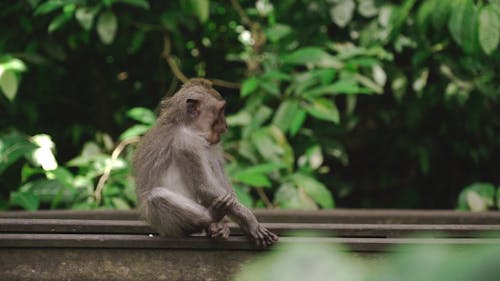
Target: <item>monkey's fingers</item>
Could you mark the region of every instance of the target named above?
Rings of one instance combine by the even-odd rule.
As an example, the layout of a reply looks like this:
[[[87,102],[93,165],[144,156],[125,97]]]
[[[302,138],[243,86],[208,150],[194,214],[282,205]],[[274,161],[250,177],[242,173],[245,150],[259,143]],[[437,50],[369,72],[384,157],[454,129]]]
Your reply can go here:
[[[211,238],[218,239],[223,239],[225,240],[229,238],[230,230],[230,229],[226,223],[220,223],[213,223],[209,226],[208,231],[208,233]]]
[[[278,241],[278,236],[267,229],[265,229],[265,239],[268,246],[272,245],[274,242]]]
[[[221,237],[225,240],[227,240],[228,239],[230,235],[230,231],[229,227],[226,227],[222,229]]]
[[[257,231],[257,238],[258,236],[261,241],[257,244],[263,247],[267,247],[272,245],[274,242],[278,241],[278,236],[270,231],[266,228],[261,225],[259,225],[259,227]]]
[[[224,210],[226,210],[233,206],[236,202],[236,198],[235,198],[232,196],[230,196],[230,199],[225,202],[223,206]]]
[[[215,199],[212,204],[211,207],[216,210],[223,210],[227,209],[226,205],[227,205],[230,200],[231,202],[232,197],[230,193],[229,193]]]
[[[254,243],[259,247],[265,247],[266,245],[264,240],[264,236],[262,234],[260,227],[259,227],[256,232],[253,236]]]

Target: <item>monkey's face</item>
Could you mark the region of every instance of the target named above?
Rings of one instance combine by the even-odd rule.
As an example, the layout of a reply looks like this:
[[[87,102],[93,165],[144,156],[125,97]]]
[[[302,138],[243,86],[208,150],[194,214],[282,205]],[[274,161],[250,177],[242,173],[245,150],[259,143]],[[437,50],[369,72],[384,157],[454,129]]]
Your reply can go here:
[[[210,134],[207,140],[210,144],[215,144],[220,143],[221,135],[227,131],[227,125],[224,114],[225,108],[225,101],[219,101],[211,108],[212,113],[208,119],[212,121],[210,125]]]
[[[220,142],[221,135],[227,131],[227,125],[224,113],[226,101],[220,100],[211,97],[209,98],[205,98],[201,100],[187,99],[187,110],[188,114],[192,119],[192,123],[195,130],[206,139],[208,143],[212,145]]]
[[[219,106],[215,120],[212,127],[212,131],[214,132],[215,136],[213,143],[218,143],[220,140],[220,136],[227,131],[227,125],[225,117],[225,101],[223,101]]]

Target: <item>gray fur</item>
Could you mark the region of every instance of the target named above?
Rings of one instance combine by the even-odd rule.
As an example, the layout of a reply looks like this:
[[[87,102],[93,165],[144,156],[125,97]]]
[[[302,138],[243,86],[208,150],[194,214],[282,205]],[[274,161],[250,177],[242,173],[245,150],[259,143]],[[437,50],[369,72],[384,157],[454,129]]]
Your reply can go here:
[[[223,169],[222,151],[219,144],[220,134],[225,133],[226,124],[222,109],[225,103],[219,93],[213,89],[207,80],[193,79],[187,83],[172,97],[162,101],[160,114],[156,124],[143,138],[136,151],[133,162],[139,211],[146,221],[161,234],[167,236],[181,236],[205,230],[213,237],[226,238],[229,234],[227,226],[221,221],[227,214],[241,225],[243,229],[253,241],[260,246],[270,246],[278,237],[260,225],[251,211],[236,200],[236,196]],[[189,115],[186,111],[186,102],[189,98],[200,101],[200,116]]]

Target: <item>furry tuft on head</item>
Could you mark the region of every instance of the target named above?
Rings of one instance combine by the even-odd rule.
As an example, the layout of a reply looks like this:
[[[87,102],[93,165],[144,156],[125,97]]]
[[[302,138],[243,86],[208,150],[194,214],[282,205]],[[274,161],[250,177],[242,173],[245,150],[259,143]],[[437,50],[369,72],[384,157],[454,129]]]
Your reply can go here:
[[[195,93],[204,94],[208,94],[217,99],[218,100],[223,100],[222,96],[213,88],[213,84],[210,80],[202,78],[192,78],[185,82],[182,86],[173,96],[167,97],[167,96],[162,99],[159,106],[159,114],[160,118],[169,122],[173,123],[177,123],[180,117],[183,113],[179,111],[180,107],[171,106],[174,104],[180,104],[180,99],[182,99],[187,95]]]
[[[209,80],[202,78],[192,78],[183,84],[182,88],[187,88],[193,86],[197,86],[195,85],[201,86],[207,88],[211,88],[213,87],[213,83]]]

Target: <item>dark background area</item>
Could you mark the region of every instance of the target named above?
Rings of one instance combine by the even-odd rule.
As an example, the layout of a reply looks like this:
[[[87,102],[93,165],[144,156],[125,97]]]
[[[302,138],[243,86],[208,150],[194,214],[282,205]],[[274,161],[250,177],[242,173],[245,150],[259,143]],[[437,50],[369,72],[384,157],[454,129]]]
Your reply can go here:
[[[427,8],[437,1],[373,1],[373,8],[367,10],[355,1],[351,19],[342,27],[333,16],[336,1],[274,1],[271,12],[264,13],[254,1],[239,1],[251,23],[247,23],[232,1],[62,1],[33,1],[0,4],[0,55],[3,62],[11,58],[21,59],[28,69],[16,73],[20,86],[13,101],[0,94],[0,138],[16,131],[26,137],[41,133],[50,135],[56,146],[56,156],[60,166],[79,155],[85,143],[95,139],[97,133],[105,133],[115,140],[136,121],[127,117],[127,111],[135,106],[155,109],[161,97],[173,93],[181,84],[163,57],[165,34],[171,41],[171,56],[187,77],[203,76],[243,84],[251,77],[258,77],[261,85],[248,96],[240,97],[240,89],[216,87],[228,101],[228,116],[250,109],[259,95],[259,108],[266,106],[276,112],[281,103],[292,97],[307,105],[300,97],[287,95],[287,89],[299,81],[294,74],[315,73],[321,66],[287,62],[286,56],[304,47],[315,46],[341,60],[345,66],[337,70],[334,78],[317,83],[328,85],[358,74],[371,78],[373,65],[381,66],[387,77],[382,94],[336,94],[323,97],[337,105],[341,122],[333,123],[309,114],[297,135],[283,131],[295,155],[294,169],[269,175],[272,185],[263,192],[279,207],[277,194],[290,172],[304,171],[324,184],[333,195],[337,207],[358,208],[455,208],[460,191],[474,182],[489,182],[496,186],[500,183],[499,169],[500,149],[500,92],[498,47],[486,54],[479,40],[480,25],[475,21],[472,46],[454,35],[453,7],[449,6],[441,21]],[[22,168],[30,162],[20,160],[8,165],[0,175],[0,191],[5,207],[16,208],[9,196],[30,180],[21,178]],[[253,162],[238,153],[235,144],[246,138],[238,126],[226,136],[227,150],[236,166],[243,167],[266,163],[265,157]],[[117,31],[111,44],[104,43],[98,31],[98,16],[110,10],[117,19]],[[324,169],[299,167],[297,160],[314,144],[321,148]],[[98,8],[91,29],[82,28],[71,9]],[[263,206],[263,200],[247,181],[238,185],[252,197],[254,206]],[[280,91],[277,96],[264,83],[268,74],[276,72],[292,75],[290,79],[275,78],[268,81]],[[240,42],[242,30],[247,30],[256,41],[262,35],[267,40],[250,45]],[[494,1],[469,1],[476,14],[489,5],[496,8]],[[49,32],[48,28],[58,16],[67,13],[68,19],[55,30]],[[271,39],[277,25],[287,26],[288,32],[277,40]],[[357,56],[335,48],[349,45],[359,47]],[[381,23],[385,8],[393,13],[386,26]],[[51,2],[57,7],[48,12],[40,12],[40,7]],[[428,72],[423,86],[418,89],[412,84]],[[405,81],[402,87],[394,87],[397,78]],[[258,126],[263,127],[273,123],[271,117]],[[76,176],[82,168],[67,167]],[[209,18],[202,16],[208,2]],[[95,184],[99,178],[95,176],[90,178]]]

